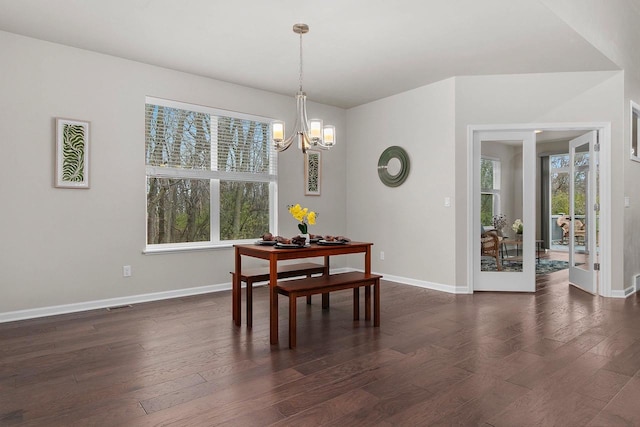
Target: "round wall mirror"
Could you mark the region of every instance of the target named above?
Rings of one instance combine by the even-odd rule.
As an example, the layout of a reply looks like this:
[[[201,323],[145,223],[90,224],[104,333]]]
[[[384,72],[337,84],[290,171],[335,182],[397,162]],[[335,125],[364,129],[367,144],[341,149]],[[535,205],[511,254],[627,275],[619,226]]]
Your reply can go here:
[[[386,185],[390,187],[395,187],[401,185],[406,179],[409,173],[410,163],[407,152],[402,148],[398,146],[391,146],[383,151],[378,162],[378,174],[381,181]]]

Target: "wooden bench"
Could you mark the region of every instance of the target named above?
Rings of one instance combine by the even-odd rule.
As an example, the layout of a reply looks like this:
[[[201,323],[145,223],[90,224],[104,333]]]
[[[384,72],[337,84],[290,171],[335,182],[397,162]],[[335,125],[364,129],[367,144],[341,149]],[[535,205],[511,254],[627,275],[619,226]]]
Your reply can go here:
[[[253,284],[257,282],[270,281],[269,267],[256,267],[256,268],[243,269],[239,280],[246,283],[246,300],[247,322],[247,327],[252,327],[252,292]],[[288,278],[302,276],[310,277],[314,274],[324,274],[325,270],[324,265],[315,263],[300,263],[296,264],[286,264],[278,265],[278,279]],[[232,283],[235,278],[235,272],[231,271]],[[307,303],[311,304],[311,296],[308,296]],[[240,322],[240,318],[234,320],[239,326]],[[241,313],[238,313],[238,317],[241,317]],[[329,304],[327,299],[326,304]]]
[[[353,289],[353,320],[359,320],[359,288],[365,286],[365,320],[371,320],[371,285],[374,289],[373,305],[374,309],[374,327],[380,327],[380,280],[383,276],[358,272],[343,273],[279,282],[276,288],[277,292],[289,298],[289,348],[294,348],[296,344],[296,326],[297,308],[296,301],[298,297],[330,292],[347,289]],[[277,310],[277,300],[275,309]]]

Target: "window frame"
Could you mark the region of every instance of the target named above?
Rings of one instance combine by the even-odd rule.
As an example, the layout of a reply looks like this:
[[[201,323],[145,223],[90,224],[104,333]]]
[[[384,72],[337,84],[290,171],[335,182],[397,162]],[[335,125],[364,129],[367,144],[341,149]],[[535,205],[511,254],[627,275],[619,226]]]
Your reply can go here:
[[[231,117],[235,119],[255,121],[268,124],[271,133],[272,118],[172,100],[145,96],[145,107],[149,104],[207,114],[211,116],[210,132],[211,138],[211,169],[207,170],[199,169],[186,169],[147,165],[145,159],[145,182],[150,178],[183,179],[208,179],[210,183],[210,220],[209,241],[148,244],[148,221],[145,219],[145,248],[143,252],[148,254],[222,248],[228,248],[236,244],[244,244],[254,242],[258,236],[246,239],[226,240],[220,240],[220,181],[260,182],[269,184],[269,231],[277,235],[278,214],[277,209],[278,191],[277,152],[271,143],[269,146],[269,168],[268,173],[234,172],[217,171],[217,140],[214,144],[214,131],[217,124],[216,118],[220,116]],[[147,192],[145,189],[145,218],[148,218]],[[146,137],[146,123],[145,125],[145,139]]]

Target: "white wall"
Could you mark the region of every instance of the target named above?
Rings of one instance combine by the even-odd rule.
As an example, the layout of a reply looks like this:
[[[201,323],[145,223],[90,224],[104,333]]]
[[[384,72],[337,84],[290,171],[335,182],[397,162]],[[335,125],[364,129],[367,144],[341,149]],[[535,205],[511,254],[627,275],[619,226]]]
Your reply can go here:
[[[414,283],[447,288],[455,285],[455,267],[458,261],[455,257],[455,210],[460,208],[453,202],[456,182],[454,139],[454,78],[347,110],[347,123],[349,134],[347,177],[347,219],[348,233],[353,239],[374,241],[372,269],[387,275],[410,279]],[[379,157],[386,148],[395,145],[403,147],[408,153],[411,163],[409,176],[403,185],[393,188],[387,187],[378,179],[377,166]],[[445,196],[451,198],[452,207],[444,207]],[[385,260],[380,260],[380,251],[385,252]]]
[[[623,99],[624,72],[600,72],[485,76],[458,77],[450,79],[351,109],[346,113],[351,143],[348,147],[347,196],[348,234],[357,239],[374,241],[373,270],[406,282],[452,291],[462,291],[467,288],[467,245],[470,233],[467,229],[467,129],[468,125],[540,123],[596,123],[610,122],[612,126],[612,184],[611,193],[613,204],[613,247],[612,286],[614,290],[622,289],[622,228],[614,225],[622,222],[622,211],[615,206],[622,200],[621,183]],[[402,145],[411,157],[411,172],[406,182],[398,188],[387,188],[378,181],[376,168],[378,157],[387,146]],[[452,208],[444,208],[444,197],[452,197]],[[378,259],[381,251],[385,251],[385,261]]]
[[[145,231],[144,102],[147,95],[292,121],[296,102],[292,98],[6,33],[0,31],[0,49],[5,59],[0,70],[0,122],[3,165],[0,169],[0,243],[2,250],[0,258],[0,314],[22,310],[178,290],[209,285],[228,285],[233,264],[232,248],[157,255],[143,255]],[[347,144],[344,109],[310,103],[310,113],[336,125],[339,141],[337,147],[323,154],[322,197],[305,197],[303,191],[303,156],[295,147],[279,155],[279,181],[280,235],[294,235],[297,231],[296,224],[285,209],[287,204],[298,202],[320,212],[316,231],[337,234],[345,234],[345,156]],[[72,118],[91,121],[91,188],[87,190],[53,189],[54,161],[54,117]],[[132,266],[133,278],[122,278],[122,267],[125,263]],[[292,95],[298,82],[292,80]],[[335,260],[338,267],[347,261]]]
[[[640,8],[635,0],[602,1],[596,0],[542,0],[544,4],[560,17],[611,60],[625,70],[624,93],[624,123],[623,127],[624,149],[618,154],[622,157],[617,160],[619,167],[618,172],[624,175],[623,185],[618,186],[620,191],[630,198],[631,204],[629,208],[623,208],[623,199],[616,198],[613,205],[618,209],[623,209],[619,223],[613,223],[622,235],[624,262],[621,279],[623,288],[629,290],[633,285],[633,276],[640,273],[640,185],[640,164],[629,159],[630,143],[630,100],[640,104],[640,56],[638,46],[640,39]]]
[[[457,209],[456,234],[457,283],[461,286],[466,286],[466,243],[469,232],[465,229],[467,220],[467,126],[485,124],[560,123],[610,122],[612,126],[611,144],[612,160],[612,188],[603,190],[611,192],[613,229],[612,234],[613,247],[612,256],[613,263],[611,281],[613,290],[622,289],[623,239],[622,221],[623,213],[620,208],[622,201],[622,164],[624,147],[622,134],[624,77],[624,72],[590,72],[586,73],[569,73],[460,77],[456,79],[456,169],[457,173],[456,198]]]

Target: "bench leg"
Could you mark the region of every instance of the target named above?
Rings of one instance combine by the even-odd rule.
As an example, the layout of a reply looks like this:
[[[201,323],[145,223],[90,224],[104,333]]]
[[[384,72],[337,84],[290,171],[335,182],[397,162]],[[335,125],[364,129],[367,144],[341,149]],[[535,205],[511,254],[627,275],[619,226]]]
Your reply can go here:
[[[359,306],[360,308],[359,296],[360,292],[359,291],[359,287],[355,287],[353,290],[353,320],[359,320]]]
[[[252,280],[249,279],[246,284],[246,301],[247,323],[247,327],[250,328],[252,327],[252,316],[253,318],[252,311],[252,292],[253,284]]]
[[[369,321],[370,319],[371,321],[371,285],[367,285],[366,287],[365,285],[365,320]]]
[[[379,327],[380,325],[380,279],[376,279],[374,285],[374,327]]]
[[[235,273],[231,273],[232,277],[232,318],[236,326],[241,326],[241,286],[236,282]]]
[[[307,305],[311,305],[312,303],[312,297],[313,296],[309,295],[306,297],[306,301]],[[310,278],[313,276],[310,274],[308,274],[307,277]]]
[[[324,309],[328,309],[329,307],[329,293],[323,293],[322,296],[322,308]]]
[[[296,302],[297,298],[295,294],[290,294],[289,297],[289,348],[292,349],[296,347],[296,323],[297,311]]]

